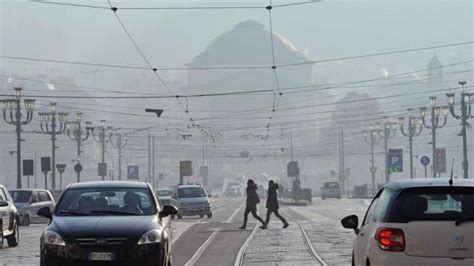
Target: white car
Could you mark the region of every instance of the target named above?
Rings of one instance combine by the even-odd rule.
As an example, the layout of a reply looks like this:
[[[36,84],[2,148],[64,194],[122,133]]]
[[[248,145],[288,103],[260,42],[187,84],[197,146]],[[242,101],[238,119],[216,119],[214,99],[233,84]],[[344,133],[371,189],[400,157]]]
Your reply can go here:
[[[474,180],[462,179],[454,179],[451,186],[448,178],[438,179],[417,179],[393,181],[387,184],[376,194],[359,228],[357,215],[352,215],[342,219],[341,223],[346,228],[353,229],[357,235],[353,244],[353,265],[474,265]]]

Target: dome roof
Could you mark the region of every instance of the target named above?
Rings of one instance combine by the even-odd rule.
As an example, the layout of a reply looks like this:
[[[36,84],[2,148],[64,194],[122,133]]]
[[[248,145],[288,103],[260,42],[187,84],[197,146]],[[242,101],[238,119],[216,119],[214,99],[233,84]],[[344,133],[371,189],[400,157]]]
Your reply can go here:
[[[205,50],[198,55],[189,65],[272,65],[272,60],[270,31],[266,30],[264,25],[254,20],[247,20],[235,25],[234,28],[222,34],[212,41]],[[275,59],[277,64],[299,63],[307,61],[305,57],[299,53],[295,46],[289,40],[277,33],[273,33],[274,48],[275,54]]]
[[[440,60],[437,56],[436,54],[436,52],[430,60],[427,66],[428,69],[437,68],[442,67],[443,65]]]

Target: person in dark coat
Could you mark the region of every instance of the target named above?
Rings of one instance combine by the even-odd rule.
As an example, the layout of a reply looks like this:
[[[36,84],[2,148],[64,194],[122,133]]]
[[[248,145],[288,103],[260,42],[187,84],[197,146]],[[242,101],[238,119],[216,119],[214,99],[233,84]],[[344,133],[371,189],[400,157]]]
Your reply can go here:
[[[257,189],[257,184],[251,179],[250,178],[247,182],[246,195],[247,195],[245,212],[244,213],[244,220],[243,225],[238,229],[246,229],[247,222],[249,213],[252,213],[253,217],[261,222],[262,224],[261,228],[265,228],[265,224],[263,220],[257,213],[257,205],[260,201],[260,200],[256,191]]]
[[[270,219],[270,215],[274,212],[275,216],[279,218],[283,224],[283,228],[287,228],[289,225],[285,218],[280,215],[278,211],[279,207],[277,191],[278,189],[278,184],[276,183],[272,180],[270,180],[268,184],[268,190],[266,207],[267,209],[265,225],[264,225],[263,229],[267,229],[266,228],[269,223]]]

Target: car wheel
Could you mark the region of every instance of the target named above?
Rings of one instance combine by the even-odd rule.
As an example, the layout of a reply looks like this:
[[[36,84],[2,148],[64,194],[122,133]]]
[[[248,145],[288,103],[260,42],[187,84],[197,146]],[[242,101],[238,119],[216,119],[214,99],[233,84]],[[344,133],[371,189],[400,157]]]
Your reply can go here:
[[[175,215],[171,215],[171,219],[175,219]]]
[[[24,226],[29,226],[30,224],[30,217],[27,213],[23,219],[21,225]]]
[[[207,214],[207,218],[212,218],[212,213],[208,213],[210,214]]]
[[[205,216],[203,215],[199,215],[200,218],[203,218]]]
[[[10,235],[6,237],[7,241],[9,247],[14,247],[18,246],[19,236],[18,223],[16,222],[15,221],[13,229],[13,233]]]
[[[177,214],[177,218],[180,219],[182,219],[182,215],[181,214]]]
[[[339,200],[342,198],[340,196],[336,198]]]
[[[325,197],[321,197],[322,200],[325,200]]]

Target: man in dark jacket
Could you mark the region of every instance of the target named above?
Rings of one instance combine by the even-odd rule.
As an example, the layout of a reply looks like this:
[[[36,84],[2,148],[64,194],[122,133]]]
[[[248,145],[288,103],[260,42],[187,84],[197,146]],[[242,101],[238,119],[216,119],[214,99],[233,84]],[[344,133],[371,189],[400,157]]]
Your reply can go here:
[[[268,224],[270,220],[270,215],[274,212],[275,216],[279,218],[283,224],[283,228],[287,228],[289,225],[285,218],[280,215],[278,211],[279,207],[277,191],[278,189],[278,184],[276,183],[272,180],[270,180],[268,184],[268,190],[266,208],[267,208],[266,219],[265,224],[262,229],[266,229]]]
[[[252,213],[253,217],[261,222],[262,224],[261,228],[265,228],[265,224],[263,220],[257,213],[257,205],[260,201],[260,200],[256,191],[257,189],[257,184],[251,179],[247,180],[246,196],[247,194],[246,207],[244,214],[244,222],[242,226],[238,228],[241,229],[246,229],[247,222],[249,213]]]

